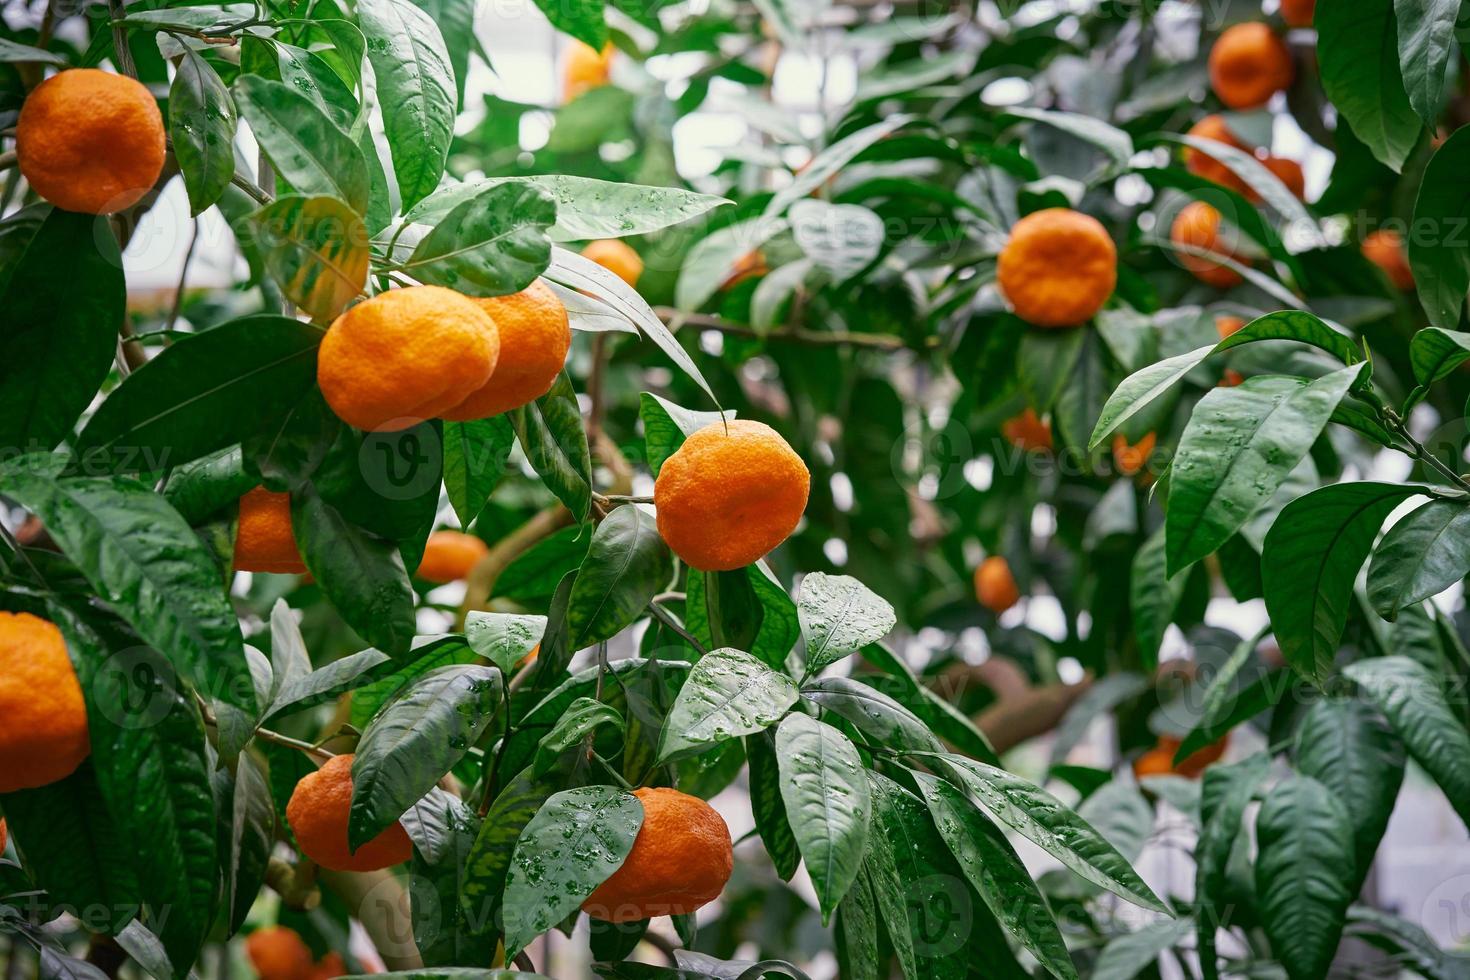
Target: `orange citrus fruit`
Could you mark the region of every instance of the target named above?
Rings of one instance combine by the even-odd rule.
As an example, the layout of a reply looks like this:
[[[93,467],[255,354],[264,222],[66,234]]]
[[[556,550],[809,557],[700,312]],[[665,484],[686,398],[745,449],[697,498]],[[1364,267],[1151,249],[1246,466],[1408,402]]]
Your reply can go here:
[[[421,561],[417,570],[418,577],[430,582],[442,584],[466,578],[475,565],[488,551],[488,545],[478,536],[452,530],[439,530],[430,535]]]
[[[1002,434],[1013,446],[1024,451],[1050,451],[1053,447],[1052,431],[1049,422],[1041,419],[1034,410],[1028,407],[1020,414],[1003,422],[1001,428]]]
[[[307,570],[301,558],[292,527],[289,493],[269,491],[262,486],[253,489],[240,498],[238,526],[235,542],[233,564],[234,570],[285,574],[304,574]]]
[[[699,798],[668,788],[640,788],[633,793],[643,805],[644,819],[625,862],[586,899],[581,908],[593,918],[616,923],[635,921],[659,916],[690,914],[719,896],[733,871],[733,849],[728,827],[719,813]]]
[[[54,623],[27,613],[0,612],[0,793],[39,787],[61,780],[75,771],[91,752],[85,701],[62,634]]]
[[[1274,93],[1290,86],[1294,76],[1294,70],[1289,50],[1281,38],[1264,23],[1250,22],[1235,25],[1225,30],[1212,46],[1208,60],[1210,82],[1215,93],[1228,107],[1238,110],[1254,109],[1264,105]]]
[[[563,101],[568,102],[587,91],[608,84],[611,66],[616,50],[609,41],[600,52],[584,42],[573,40],[562,56],[562,73]]]
[[[559,297],[545,282],[538,280],[525,290],[508,296],[472,299],[496,324],[500,343],[499,356],[491,378],[461,403],[441,413],[444,419],[462,421],[489,417],[526,404],[546,394],[562,369],[571,343],[571,331],[567,310]]]
[[[1068,327],[1086,322],[1100,309],[1116,287],[1117,250],[1102,224],[1090,216],[1065,208],[1049,208],[1029,214],[1015,224],[997,262],[998,285],[1020,318],[1040,327]]]
[[[298,933],[289,927],[276,925],[257,929],[248,935],[245,942],[246,954],[261,980],[310,980],[314,966],[311,951]]]
[[[153,187],[163,168],[166,147],[163,120],[156,101],[146,87],[131,77],[88,68],[63,70],[35,87],[23,104],[16,129],[16,151],[19,168],[36,193],[62,210],[94,214],[110,214],[133,206]]]
[[[1174,774],[1172,751],[1157,746],[1146,751],[1135,760],[1132,766],[1135,778],[1141,779],[1148,776],[1167,775]]]
[[[974,586],[977,599],[980,604],[999,615],[1019,602],[1020,591],[1007,561],[1004,557],[996,555],[985,558],[974,572]]]
[[[1293,159],[1280,157],[1268,156],[1262,161],[1263,165],[1275,175],[1291,192],[1297,199],[1303,199],[1305,195],[1305,176],[1301,164]]]
[[[670,548],[691,567],[704,571],[730,570],[751,564],[781,544],[798,525],[809,497],[810,475],[805,463],[776,431],[762,423],[748,420],[717,421],[694,432],[663,464],[655,482],[654,497],[658,531]]]
[[[353,789],[351,774],[352,754],[333,756],[316,772],[303,777],[297,784],[287,806],[287,821],[304,855],[322,867],[331,870],[349,872],[373,871],[405,862],[413,855],[411,842],[401,823],[396,821],[353,853],[348,847],[348,822]]]
[[[3,854],[6,848],[8,840],[8,830],[6,822],[3,818],[0,818],[0,854]]]
[[[1228,748],[1230,736],[1228,732],[1217,740],[1197,750],[1178,762],[1173,768],[1177,774],[1191,778],[1199,778],[1208,766],[1219,760]],[[1180,742],[1177,738],[1163,737],[1159,742],[1169,753],[1171,757],[1177,752]]]
[[[1244,181],[1223,163],[1207,153],[1186,145],[1183,154],[1186,169],[1197,175],[1242,193],[1246,193],[1248,189]],[[1191,127],[1187,135],[1199,138],[1212,140],[1232,147],[1248,154],[1253,154],[1253,148],[1239,139],[1229,127],[1223,116],[1212,114],[1205,117]]]
[[[1240,259],[1232,253],[1221,235],[1221,216],[1219,211],[1210,205],[1196,200],[1182,208],[1176,216],[1171,227],[1171,240],[1176,244],[1187,245]],[[1201,257],[1181,252],[1177,255],[1180,263],[1198,279],[1217,288],[1228,288],[1239,284],[1243,279],[1237,272],[1225,266]]]
[[[1223,340],[1237,332],[1247,324],[1243,318],[1231,315],[1222,315],[1215,318],[1215,324],[1219,337]]]
[[[1392,229],[1379,229],[1367,235],[1361,246],[1362,254],[1385,273],[1394,287],[1400,290],[1408,290],[1414,287],[1413,273],[1405,254],[1400,235]]]
[[[319,348],[317,378],[323,394],[333,411],[348,424],[367,431],[398,431],[454,408],[486,384],[496,367],[501,344],[495,322],[478,304],[456,292],[438,286],[416,286],[386,291],[342,313],[330,327]]]
[[[1316,0],[1282,0],[1280,7],[1281,16],[1288,26],[1296,28],[1304,28],[1311,27],[1313,23]]]
[[[1223,371],[1221,380],[1217,383],[1216,387],[1234,387],[1240,385],[1244,380],[1244,376],[1236,370],[1227,368]]]
[[[1156,433],[1148,432],[1135,444],[1130,445],[1124,435],[1120,433],[1115,436],[1112,443],[1113,456],[1120,473],[1126,476],[1133,476],[1143,470],[1147,465],[1156,447]]]
[[[721,290],[727,290],[732,288],[745,280],[766,275],[769,271],[769,267],[762,252],[757,249],[746,253],[738,259],[730,274],[721,285]]]
[[[341,955],[333,951],[323,956],[312,969],[308,976],[309,980],[335,980],[339,977],[346,976],[348,971]]]
[[[644,264],[638,252],[621,240],[615,239],[604,239],[590,242],[582,251],[583,256],[600,265],[616,275],[630,286],[636,287],[644,268]]]

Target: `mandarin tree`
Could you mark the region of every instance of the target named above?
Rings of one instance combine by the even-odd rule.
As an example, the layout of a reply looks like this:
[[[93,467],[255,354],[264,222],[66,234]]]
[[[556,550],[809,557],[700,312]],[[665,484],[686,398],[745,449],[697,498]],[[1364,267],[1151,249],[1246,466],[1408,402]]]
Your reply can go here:
[[[13,0],[0,25],[0,683],[0,953],[6,977],[483,980],[502,978],[809,978],[1460,977],[1470,791],[1467,437],[1470,126],[1458,2],[917,3],[331,0],[204,4],[165,0]]]

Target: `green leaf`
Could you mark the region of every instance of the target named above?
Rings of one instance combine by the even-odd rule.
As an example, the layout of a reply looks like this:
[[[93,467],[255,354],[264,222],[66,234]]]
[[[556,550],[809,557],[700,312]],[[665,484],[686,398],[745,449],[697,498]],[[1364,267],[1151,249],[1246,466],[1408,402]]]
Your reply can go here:
[[[1136,931],[1123,934],[1112,939],[1102,948],[1090,975],[1090,980],[1132,980],[1162,957],[1164,952],[1177,946],[1195,930],[1194,920],[1186,918],[1153,922]]]
[[[463,109],[465,86],[467,78],[471,51],[479,47],[480,41],[475,32],[476,4],[471,0],[413,0],[414,4],[425,12],[438,25],[446,47],[456,87],[457,107]]]
[[[242,752],[237,758],[234,773],[222,766],[212,770],[219,824],[218,850],[224,887],[222,913],[228,930],[233,934],[243,924],[264,882],[269,858],[274,841],[275,812],[266,778],[250,754]]]
[[[712,299],[746,256],[790,228],[785,217],[764,216],[750,218],[717,229],[695,243],[684,257],[675,289],[675,303],[681,311],[695,311]]]
[[[1315,980],[1326,975],[1341,936],[1347,909],[1352,900],[1355,862],[1352,834],[1344,805],[1316,779],[1290,774],[1267,794],[1256,823],[1259,851],[1254,871],[1263,924],[1274,956],[1281,962],[1291,980]]]
[[[388,705],[369,725],[357,747],[352,766],[353,794],[348,826],[348,843],[355,850],[390,826],[459,762],[488,726],[500,702],[502,682],[498,669],[473,664],[441,667],[418,678],[399,698]]]
[[[1356,904],[1349,908],[1347,919],[1347,933],[1388,953],[1406,968],[1430,980],[1461,980],[1468,964],[1465,955],[1444,950],[1421,926],[1372,908]]]
[[[1349,893],[1357,895],[1373,860],[1398,795],[1404,774],[1405,756],[1403,743],[1373,707],[1357,699],[1332,697],[1316,701],[1301,718],[1296,731],[1295,760],[1297,771],[1322,783],[1343,804],[1353,833],[1356,875],[1349,879]]]
[[[419,242],[401,270],[422,282],[448,287],[472,296],[498,296],[518,292],[531,284],[549,266],[551,245],[544,232],[556,221],[556,202],[547,191],[533,184],[498,184],[457,206]],[[405,0],[379,0],[399,4]]]
[[[607,40],[607,28],[604,18],[604,0],[537,0],[537,5],[556,29],[600,51]]]
[[[56,479],[46,471],[48,457],[31,454],[0,466],[0,483],[5,495],[35,513],[64,553],[76,564],[92,588],[192,685],[255,717],[256,703],[238,622],[222,585],[218,569],[191,528],[163,498],[141,483],[123,477]]]
[[[933,775],[914,771],[913,776],[931,812],[936,827],[967,878],[1009,935],[1035,956],[1051,974],[1063,980],[1072,980],[1078,976],[1055,920],[1027,870],[1001,830],[955,787]]]
[[[1360,661],[1346,668],[1344,674],[1359,686],[1383,713],[1414,759],[1438,784],[1463,822],[1470,827],[1470,736],[1456,718],[1447,703],[1444,682],[1420,664],[1403,656],[1391,656]]]
[[[1400,70],[1409,101],[1424,124],[1432,129],[1437,125],[1444,104],[1446,70],[1455,52],[1455,26],[1461,7],[1459,0],[1395,0],[1394,7],[1398,29],[1397,40]]]
[[[1424,127],[1414,113],[1400,72],[1395,4],[1389,0],[1356,0],[1350,3],[1324,4],[1313,20],[1317,30],[1320,73],[1325,93],[1355,134],[1379,161],[1400,172]]]
[[[922,720],[898,702],[873,687],[849,677],[831,676],[812,681],[801,690],[803,697],[843,718],[875,745],[905,750],[937,752],[943,750],[939,742]]]
[[[366,39],[367,56],[374,70],[387,140],[392,153],[395,174],[404,207],[411,206],[436,188],[444,169],[454,125],[456,102],[456,79],[438,24],[427,14],[406,0],[359,0],[357,18]]]
[[[1303,677],[1320,682],[1330,673],[1352,600],[1354,582],[1384,519],[1402,501],[1423,492],[1412,485],[1360,482],[1325,486],[1288,503],[1267,534],[1262,557],[1262,578],[1266,607],[1286,662]]]
[[[376,679],[378,668],[393,661],[387,654],[375,649],[367,649],[337,660],[294,681],[281,685],[264,720],[269,720],[333,701],[343,694],[358,689]]]
[[[1164,138],[1183,144],[1216,159],[1231,171],[1264,202],[1281,216],[1289,227],[1298,250],[1309,248],[1325,248],[1328,244],[1315,220],[1304,205],[1273,171],[1269,169],[1250,152],[1219,141],[1188,135],[1164,134]],[[1269,248],[1275,243],[1263,242]]]
[[[234,138],[237,121],[235,107],[227,89],[212,66],[194,50],[185,45],[168,97],[169,129],[173,150],[183,177],[192,215],[196,216],[218,200],[235,174]]]
[[[1394,621],[1402,609],[1442,592],[1464,577],[1470,569],[1470,504],[1463,500],[1436,499],[1423,504],[1394,524],[1375,548],[1367,577],[1368,598],[1375,610],[1387,620]]]
[[[1292,683],[1289,676],[1283,676],[1284,667],[1266,672],[1247,685],[1238,685],[1238,679],[1249,661],[1260,638],[1260,634],[1241,640],[1215,675],[1205,692],[1195,726],[1182,740],[1175,754],[1176,764],[1276,703]]]
[[[526,826],[555,791],[555,787],[548,782],[535,779],[529,766],[509,781],[491,804],[465,862],[465,878],[461,888],[460,902],[468,921],[480,924],[480,934],[493,934],[498,931],[504,887],[517,841]]]
[[[153,911],[159,936],[178,975],[186,974],[197,958],[213,920],[217,895],[216,816],[204,730],[192,696],[182,688],[166,660],[144,648],[134,647],[109,658],[91,677],[89,722],[94,773],[125,852],[149,856],[138,863],[139,897]],[[124,706],[141,706],[141,715],[130,714]]]
[[[841,976],[853,980],[879,980],[878,965],[879,929],[876,902],[868,875],[863,870],[838,906],[835,928],[838,962]]]
[[[851,576],[831,576],[814,571],[802,579],[797,605],[801,630],[806,642],[806,675],[814,675],[837,660],[887,636],[897,622],[892,606]]]
[[[496,950],[495,939],[478,931],[479,920],[471,918],[460,898],[461,886],[466,877],[467,860],[482,823],[468,804],[437,787],[404,817],[404,827],[415,844],[407,884],[410,901],[412,937],[427,967],[461,963],[491,962]]]
[[[1053,127],[1099,148],[1108,156],[1114,169],[1121,170],[1127,168],[1135,151],[1132,140],[1127,133],[1094,116],[1084,114],[1015,106],[1005,108],[1005,115],[1031,120]]]
[[[6,39],[0,39],[0,62],[8,63],[21,62],[32,62],[60,66],[67,66],[67,59],[60,54],[31,46],[22,44]]]
[[[1365,367],[1354,364],[1304,385],[1295,379],[1253,378],[1236,387],[1213,389],[1198,403],[1187,424],[1171,466],[1166,546],[1167,568],[1172,575],[1216,550],[1271,496],[1311,448],[1336,407]]]
[[[1022,335],[1017,356],[1017,373],[1029,406],[1041,415],[1050,410],[1071,378],[1081,356],[1086,339],[1084,330],[1028,330]]]
[[[742,651],[726,648],[709,652],[694,664],[665,720],[659,753],[660,760],[682,756],[729,739],[762,731],[781,719],[799,698],[798,688],[790,678]]]
[[[1130,579],[1130,607],[1132,611],[1134,630],[1144,667],[1151,670],[1157,666],[1158,654],[1166,632],[1183,598],[1189,575],[1187,569],[1170,576],[1166,570],[1165,529],[1161,527],[1150,536],[1134,555]]]
[[[1415,333],[1410,342],[1409,356],[1416,380],[1419,385],[1426,387],[1446,377],[1470,357],[1470,334],[1433,327],[1427,327]],[[1455,318],[1459,317],[1459,305],[1452,311]],[[1440,272],[1430,272],[1425,275],[1440,276]],[[1457,302],[1463,302],[1462,296]]]
[[[118,330],[124,319],[125,289],[122,259],[113,235],[98,233],[97,217],[54,209],[39,220],[12,218],[2,227],[17,240],[8,244],[4,263],[0,263],[0,336],[5,337],[5,357],[0,359],[0,451],[49,450],[69,434],[77,418],[92,400],[114,361]]]
[[[509,472],[508,460],[515,441],[514,428],[508,415],[464,422],[444,421],[444,446],[443,479],[448,497],[462,526],[469,527],[478,516],[501,479]]]
[[[835,204],[817,199],[806,199],[792,204],[789,215],[793,237],[804,253],[819,267],[829,273],[835,283],[845,282],[869,266],[878,255],[885,241],[884,221],[871,209],[853,204]]]
[[[818,898],[825,924],[860,872],[869,832],[871,801],[868,782],[857,750],[839,730],[801,713],[789,714],[776,730],[775,748],[779,762],[780,788],[787,815]]]
[[[1345,365],[1353,365],[1365,359],[1350,337],[1329,325],[1315,315],[1302,310],[1281,310],[1258,317],[1218,343],[1212,352],[1217,354],[1247,344],[1269,340],[1290,340],[1317,347],[1333,355]]]
[[[651,599],[669,583],[673,570],[670,554],[658,533],[654,515],[636,503],[617,506],[594,530],[590,547],[573,584],[568,607],[568,625],[572,650],[582,649],[611,638],[643,615]]]
[[[472,649],[500,669],[503,675],[509,678],[515,666],[539,644],[546,630],[547,618],[543,616],[470,611],[465,621],[465,637]]]
[[[1460,178],[1470,164],[1470,133],[1456,129],[1433,153],[1425,167],[1414,205],[1410,233],[1405,236],[1406,254],[1413,272],[1415,286],[1430,325],[1446,330],[1457,330],[1470,286],[1470,257],[1459,232],[1470,219],[1470,199]],[[1424,361],[1443,365],[1445,373],[1453,366],[1440,359],[1455,358],[1455,364],[1466,356],[1461,334],[1430,334],[1424,342],[1418,338],[1430,333],[1427,329],[1415,335],[1410,351],[1419,383],[1428,384],[1424,377],[1442,376],[1437,365],[1432,374],[1419,366]],[[1432,341],[1421,354],[1419,348],[1427,341]],[[1406,4],[1420,0],[1398,0]]]
[[[657,476],[662,464],[681,447],[685,439],[700,429],[723,420],[728,421],[736,416],[732,411],[726,413],[688,410],[649,392],[641,392],[640,396],[639,415],[644,427],[645,455],[653,475]]]
[[[1115,847],[1086,822],[1049,793],[1019,777],[984,763],[954,755],[942,756],[948,773],[992,816],[1035,843],[1081,877],[1143,908],[1167,913],[1169,909],[1154,894]]]
[[[312,99],[284,83],[246,73],[235,82],[238,108],[279,175],[297,192],[304,195],[323,195],[338,198],[359,214],[366,214],[370,191],[369,170],[361,149]]]
[[[92,473],[99,468],[149,471],[183,464],[257,434],[287,414],[315,384],[316,353],[323,335],[320,329],[287,317],[259,315],[229,321],[209,330],[180,338],[130,375],[100,406],[77,439],[77,458]]]
[[[510,961],[536,937],[577,910],[584,900],[621,865],[629,853],[643,821],[643,806],[634,795],[606,786],[591,786],[563,791],[549,798],[525,827],[516,846],[506,882],[504,904],[506,958]]]
[[[304,492],[292,494],[292,524],[304,563],[343,619],[367,642],[395,657],[406,652],[416,632],[412,591],[398,546],[346,521],[340,512],[309,487]]]
[[[579,523],[585,520],[591,505],[591,460],[580,408],[569,376],[562,370],[548,392],[533,402],[507,413],[515,429],[518,440],[529,462],[551,491],[565,505]]]
[[[895,114],[852,133],[823,149],[792,181],[773,196],[763,212],[767,217],[783,214],[790,205],[804,198],[844,168],[859,154],[911,121],[913,117],[901,114]],[[761,242],[752,242],[748,247],[756,247]],[[681,303],[681,308],[690,308]]]
[[[588,698],[578,698],[571,703],[552,729],[538,743],[533,774],[539,777],[549,771],[562,753],[576,745],[602,725],[611,724],[621,731],[624,727],[622,715],[610,705]]]
[[[1219,963],[1215,953],[1217,930],[1224,924],[1221,912],[1228,864],[1241,828],[1241,821],[1257,787],[1268,773],[1270,760],[1267,754],[1259,753],[1237,763],[1212,765],[1205,770],[1202,783],[1203,823],[1200,837],[1196,847],[1195,915],[1198,931],[1197,940],[1202,974],[1205,980],[1219,980]]]
[[[1215,350],[1212,344],[1157,362],[1134,373],[1124,380],[1106,401],[1089,443],[1089,450],[1095,449],[1117,429],[1169,390]]]
[[[780,776],[773,735],[766,731],[752,734],[745,741],[749,772],[750,804],[756,828],[778,875],[784,881],[790,881],[800,862],[800,852],[789,822],[780,793]]]
[[[247,217],[256,248],[271,276],[278,282],[284,295],[318,322],[330,322],[365,288],[369,269],[369,233],[362,219],[344,202],[332,196],[285,195]]]

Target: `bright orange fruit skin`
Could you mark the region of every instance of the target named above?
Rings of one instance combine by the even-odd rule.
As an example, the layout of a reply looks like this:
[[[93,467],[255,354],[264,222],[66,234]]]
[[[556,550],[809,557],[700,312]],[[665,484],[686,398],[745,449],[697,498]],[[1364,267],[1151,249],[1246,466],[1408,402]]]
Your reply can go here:
[[[1281,16],[1288,26],[1296,28],[1307,28],[1313,25],[1316,0],[1282,0],[1280,7]]]
[[[1024,451],[1049,451],[1054,447],[1050,424],[1038,416],[1029,406],[1018,415],[1002,423],[1001,430],[1003,435],[1013,446]]]
[[[322,867],[331,870],[349,872],[363,872],[377,870],[405,862],[413,855],[411,842],[401,823],[395,822],[355,852],[350,851],[348,845],[348,821],[353,789],[351,776],[352,754],[331,757],[317,772],[304,776],[298,783],[287,806],[287,821],[304,855]]]
[[[454,530],[440,530],[432,533],[427,541],[423,557],[417,570],[418,577],[430,582],[442,584],[466,578],[475,565],[489,550],[487,544],[479,537]]]
[[[1264,105],[1275,92],[1288,88],[1293,81],[1294,69],[1289,50],[1281,38],[1264,23],[1251,22],[1234,25],[1222,32],[1211,49],[1208,61],[1209,75],[1213,91],[1228,107],[1238,110],[1254,109]]]
[[[1301,199],[1305,198],[1305,175],[1301,164],[1295,160],[1289,158],[1269,156],[1261,162],[1268,169],[1274,173],[1296,198]]]
[[[1186,169],[1195,174],[1242,193],[1246,193],[1249,187],[1230,168],[1205,152],[1186,146],[1183,155]],[[1254,149],[1234,135],[1223,117],[1217,114],[1210,114],[1193,125],[1187,135],[1222,143],[1252,155]]]
[[[701,799],[669,788],[642,788],[632,793],[644,806],[644,820],[625,862],[585,900],[581,908],[595,919],[618,923],[660,916],[690,914],[719,896],[733,871],[733,848],[728,828],[721,815]]]
[[[631,287],[636,287],[644,267],[644,263],[637,251],[623,241],[616,239],[606,239],[590,242],[582,251],[582,255],[605,268],[616,275]]]
[[[64,70],[39,84],[27,97],[17,122],[16,147],[18,167],[37,194],[62,210],[94,214],[111,214],[133,206],[154,186],[163,168],[166,147],[163,120],[156,101],[145,86],[128,76],[87,68]]]
[[[1130,445],[1121,433],[1115,435],[1112,445],[1113,456],[1120,473],[1126,476],[1133,476],[1145,468],[1156,447],[1157,438],[1155,432],[1148,432],[1135,444]]]
[[[600,51],[583,42],[573,40],[565,51],[562,62],[563,101],[567,102],[592,89],[605,85],[609,82],[611,65],[617,50],[610,42]]]
[[[327,331],[319,350],[317,379],[327,403],[342,420],[364,431],[399,431],[454,408],[485,385],[495,371],[501,343],[494,320],[477,304],[459,293],[438,286],[416,286],[386,291],[342,313]]]
[[[562,369],[571,343],[571,329],[566,308],[554,291],[540,279],[524,290],[508,296],[471,299],[496,323],[500,343],[499,358],[490,379],[461,403],[441,413],[444,419],[459,421],[486,418],[529,403],[547,393]]]
[[[239,517],[232,564],[235,570],[284,574],[304,574],[307,570],[301,558],[292,527],[289,494],[273,492],[262,486],[253,489],[240,498]]]
[[[1400,235],[1392,229],[1379,229],[1366,236],[1361,247],[1362,254],[1385,273],[1394,287],[1400,290],[1409,290],[1415,286],[1413,273],[1405,254]]]
[[[329,980],[348,975],[348,971],[341,955],[333,951],[323,956],[312,969],[309,975],[309,980]]]
[[[997,262],[998,284],[1019,318],[1041,327],[1071,327],[1087,322],[1103,305],[1115,289],[1117,273],[1117,250],[1102,224],[1090,216],[1065,208],[1049,208],[1029,214],[1015,224]]]
[[[6,848],[8,840],[8,830],[6,822],[3,818],[0,818],[0,854],[3,854]]]
[[[1221,254],[1229,254],[1220,238],[1221,215],[1217,209],[1201,201],[1195,201],[1182,208],[1176,216],[1171,227],[1171,239],[1174,243],[1194,246]],[[1242,277],[1231,268],[1198,256],[1179,253],[1178,258],[1182,266],[1203,282],[1221,289],[1233,287],[1242,281]]]
[[[83,695],[62,634],[54,623],[27,613],[0,612],[0,793],[45,786],[72,774],[90,754],[88,723]]]
[[[1222,315],[1215,318],[1215,324],[1219,337],[1223,340],[1237,332],[1246,325],[1246,321],[1239,317],[1231,315]]]
[[[1007,561],[1003,556],[993,555],[983,560],[974,572],[974,584],[977,601],[997,615],[1009,609],[1019,601],[1020,591]]]
[[[276,925],[257,929],[246,937],[245,946],[246,954],[261,980],[310,980],[314,967],[311,951],[297,932],[289,927]]]
[[[672,550],[691,567],[705,571],[731,570],[751,564],[781,544],[798,525],[808,499],[811,477],[805,464],[780,435],[764,423],[745,420],[713,423],[696,431],[663,464],[655,483],[654,498],[659,533]]]

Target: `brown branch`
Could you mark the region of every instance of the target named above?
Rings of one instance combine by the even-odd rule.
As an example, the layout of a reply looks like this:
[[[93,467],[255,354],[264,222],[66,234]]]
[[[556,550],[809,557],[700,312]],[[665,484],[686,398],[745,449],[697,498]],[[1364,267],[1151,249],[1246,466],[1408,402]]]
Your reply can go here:
[[[367,873],[352,873],[323,870],[318,874],[321,884],[340,898],[348,910],[362,925],[388,968],[393,971],[422,969],[423,963],[411,930],[411,910],[408,893],[396,875],[388,869]]]
[[[940,344],[937,337],[926,338],[922,345],[913,345],[900,336],[846,331],[817,331],[790,325],[778,327],[763,333],[745,325],[734,323],[717,316],[681,312],[669,307],[655,307],[655,313],[666,323],[679,323],[732,335],[757,339],[794,342],[814,346],[846,346],[891,351],[910,349],[926,350],[935,348]]]

